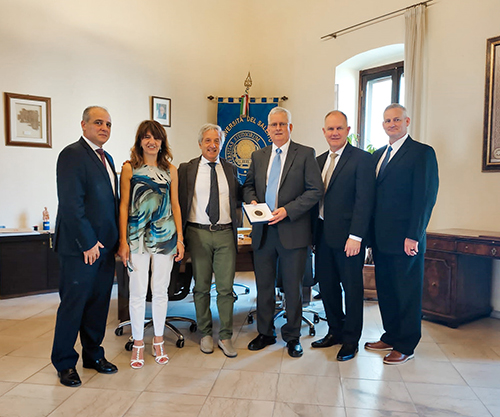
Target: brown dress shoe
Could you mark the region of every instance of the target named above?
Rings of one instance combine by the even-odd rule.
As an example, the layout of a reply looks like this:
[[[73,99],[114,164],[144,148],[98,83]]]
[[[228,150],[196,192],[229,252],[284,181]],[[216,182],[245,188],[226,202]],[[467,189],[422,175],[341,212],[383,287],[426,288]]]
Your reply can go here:
[[[364,346],[366,350],[383,351],[389,351],[393,349],[393,347],[392,346],[387,344],[380,340],[379,341],[373,342],[366,342]]]
[[[402,364],[413,358],[414,358],[414,354],[408,355],[402,353],[395,350],[394,350],[387,354],[384,358],[383,363],[391,365],[395,365]]]

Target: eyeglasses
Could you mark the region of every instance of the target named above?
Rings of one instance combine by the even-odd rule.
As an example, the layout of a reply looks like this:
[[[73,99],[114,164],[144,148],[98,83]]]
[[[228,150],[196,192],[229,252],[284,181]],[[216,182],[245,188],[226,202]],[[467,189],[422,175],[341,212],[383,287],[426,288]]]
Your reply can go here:
[[[269,124],[269,127],[275,128],[279,126],[279,127],[283,128],[289,125],[289,123],[280,122],[278,123],[273,123]]]

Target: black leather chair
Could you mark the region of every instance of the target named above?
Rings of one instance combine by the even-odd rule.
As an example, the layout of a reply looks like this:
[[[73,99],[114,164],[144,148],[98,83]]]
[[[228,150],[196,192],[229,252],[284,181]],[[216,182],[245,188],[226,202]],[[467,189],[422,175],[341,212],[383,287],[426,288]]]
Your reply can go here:
[[[117,259],[116,266],[116,274],[118,286],[118,316],[120,323],[115,330],[115,334],[119,336],[123,335],[124,327],[130,326],[129,307],[129,281],[128,272],[121,261]],[[192,264],[187,262],[180,264],[175,261],[171,274],[170,284],[168,290],[169,298],[169,302],[174,301],[182,300],[189,294],[192,277]],[[176,316],[167,316],[165,322],[165,326],[176,335],[177,339],[176,346],[181,349],[185,343],[184,336],[172,322],[177,321],[181,321],[190,323],[190,332],[195,332],[197,329],[197,324],[195,320],[186,317]],[[134,341],[131,335],[125,346],[126,350],[131,351]],[[153,325],[152,319],[146,318],[144,324],[145,330]],[[148,288],[147,301],[151,301],[152,294]]]

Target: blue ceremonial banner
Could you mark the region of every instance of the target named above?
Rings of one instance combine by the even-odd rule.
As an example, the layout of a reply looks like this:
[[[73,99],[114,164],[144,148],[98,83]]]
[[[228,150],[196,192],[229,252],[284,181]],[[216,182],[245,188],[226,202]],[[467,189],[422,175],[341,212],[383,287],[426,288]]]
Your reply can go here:
[[[238,178],[241,184],[244,182],[251,162],[251,155],[254,151],[266,147],[272,143],[267,131],[267,117],[272,108],[278,106],[279,98],[260,99],[257,103],[255,98],[250,98],[249,111],[248,116],[240,116],[240,98],[229,98],[225,103],[223,98],[218,98],[218,111],[217,118],[218,124],[225,133],[226,139],[221,151],[221,156],[236,165],[238,169]]]

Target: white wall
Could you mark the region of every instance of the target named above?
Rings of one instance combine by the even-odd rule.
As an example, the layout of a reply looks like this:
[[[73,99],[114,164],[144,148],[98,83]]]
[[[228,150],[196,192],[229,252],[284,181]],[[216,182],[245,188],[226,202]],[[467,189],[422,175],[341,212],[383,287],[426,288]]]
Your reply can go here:
[[[7,147],[0,140],[0,224],[9,227],[30,226],[41,222],[41,211],[46,204],[54,220],[57,204],[54,167],[59,150],[79,137],[81,111],[89,104],[101,104],[109,108],[114,124],[111,140],[106,147],[114,156],[118,166],[127,158],[136,126],[150,115],[150,95],[172,98],[172,127],[167,129],[177,164],[197,155],[196,132],[201,123],[216,119],[216,105],[205,98],[209,95],[238,96],[244,91],[243,82],[249,69],[254,80],[251,95],[287,95],[290,99],[284,104],[293,112],[295,140],[314,146],[319,152],[326,148],[321,131],[323,115],[332,108],[336,67],[351,57],[376,48],[404,42],[404,17],[398,16],[327,41],[320,41],[321,36],[370,18],[413,4],[413,0],[386,0],[380,1],[316,0],[312,2],[289,0],[238,2],[233,1],[117,0],[79,2],[66,0],[0,0],[0,91],[47,96],[52,98],[53,149]],[[454,227],[500,231],[498,218],[500,173],[481,173],[486,38],[499,36],[500,1],[496,0],[435,0],[428,9],[428,50],[425,137],[419,139],[435,147],[439,159],[441,187],[430,226],[433,230]],[[4,136],[4,119],[0,116],[0,130]],[[493,306],[500,311],[500,301],[497,296]]]
[[[55,166],[60,149],[79,138],[81,114],[86,106],[94,104],[103,105],[109,109],[113,121],[112,136],[106,147],[114,157],[118,169],[127,158],[137,126],[141,121],[150,117],[150,95],[172,98],[172,127],[167,129],[176,164],[198,154],[196,138],[198,128],[208,120],[216,121],[216,105],[205,98],[209,95],[241,94],[251,58],[243,55],[249,41],[245,39],[244,9],[232,7],[230,0],[215,3],[199,1],[185,2],[159,0],[146,2],[136,0],[86,1],[49,0],[41,2],[33,0],[0,1],[0,91],[51,97],[52,104],[52,149],[43,149],[5,146],[4,118],[0,116],[0,191],[0,224],[9,227],[30,227],[41,222],[43,206],[48,206],[53,226],[57,209]],[[3,116],[3,97],[0,112]]]

